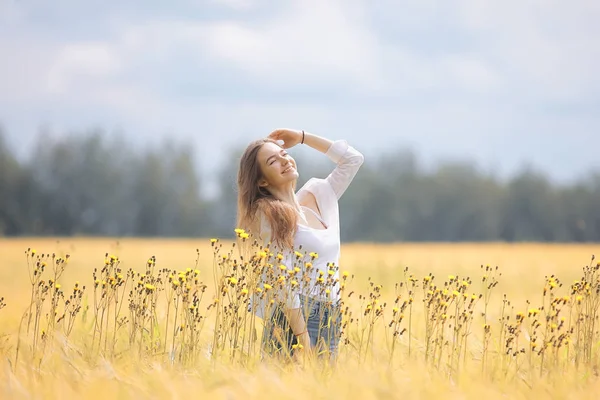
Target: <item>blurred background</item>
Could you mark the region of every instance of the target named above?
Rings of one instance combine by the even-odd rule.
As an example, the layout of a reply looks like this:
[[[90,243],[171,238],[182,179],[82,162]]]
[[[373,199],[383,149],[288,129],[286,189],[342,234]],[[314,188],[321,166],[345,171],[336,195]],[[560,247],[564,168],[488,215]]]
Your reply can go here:
[[[208,0],[103,2],[95,0],[80,1],[0,0],[0,236],[144,236],[231,237],[235,219],[237,159],[248,142],[281,127],[303,129],[333,139],[345,139],[365,155],[365,163],[341,201],[342,241],[525,241],[600,242],[600,8],[598,1],[360,0]],[[334,166],[325,156],[304,147],[291,149],[298,162],[302,183],[312,176],[324,177]]]

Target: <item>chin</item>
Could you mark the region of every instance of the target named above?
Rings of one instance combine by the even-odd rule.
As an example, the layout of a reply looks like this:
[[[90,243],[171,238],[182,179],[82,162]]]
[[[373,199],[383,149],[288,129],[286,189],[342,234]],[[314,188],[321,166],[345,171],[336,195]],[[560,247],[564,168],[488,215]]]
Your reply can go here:
[[[287,179],[285,180],[286,184],[291,184],[295,186],[298,180],[299,175],[296,173],[292,174],[288,174],[290,175],[286,177]]]

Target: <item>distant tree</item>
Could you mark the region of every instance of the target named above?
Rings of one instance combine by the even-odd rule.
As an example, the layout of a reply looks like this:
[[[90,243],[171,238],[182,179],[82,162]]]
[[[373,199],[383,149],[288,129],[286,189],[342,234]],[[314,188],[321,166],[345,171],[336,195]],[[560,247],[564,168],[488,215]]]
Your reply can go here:
[[[209,199],[203,196],[203,181],[195,162],[193,149],[186,144],[178,144],[167,140],[155,148],[141,148],[114,136],[111,140],[101,129],[54,138],[41,134],[28,162],[16,160],[0,129],[0,235],[41,235],[176,236],[231,237],[236,218],[237,198],[236,182],[240,158],[246,143],[230,148],[220,169],[215,169],[218,188],[216,197]],[[366,154],[365,162],[340,201],[341,233],[343,242],[358,241],[392,242],[397,241],[560,241],[591,242],[600,240],[600,172],[593,172],[571,185],[555,185],[543,173],[526,167],[506,183],[478,169],[468,161],[448,162],[426,170],[411,150],[390,150],[373,158]],[[326,156],[302,146],[289,150],[297,161],[300,176],[298,190],[311,177],[325,178],[335,166]]]

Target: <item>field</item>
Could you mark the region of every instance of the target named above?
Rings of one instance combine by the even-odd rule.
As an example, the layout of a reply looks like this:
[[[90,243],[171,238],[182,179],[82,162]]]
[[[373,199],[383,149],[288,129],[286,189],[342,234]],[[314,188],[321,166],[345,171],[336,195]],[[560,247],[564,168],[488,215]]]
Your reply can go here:
[[[301,354],[289,360],[260,359],[256,337],[260,338],[260,320],[251,319],[244,310],[245,298],[257,288],[250,285],[244,263],[266,263],[259,250],[238,238],[233,251],[231,242],[196,240],[78,238],[28,239],[0,239],[0,354],[0,397],[13,399],[50,398],[208,398],[373,398],[595,398],[600,386],[597,375],[599,356],[598,310],[600,303],[597,260],[592,260],[600,245],[488,244],[345,244],[339,268],[347,312],[339,359],[335,366]]]

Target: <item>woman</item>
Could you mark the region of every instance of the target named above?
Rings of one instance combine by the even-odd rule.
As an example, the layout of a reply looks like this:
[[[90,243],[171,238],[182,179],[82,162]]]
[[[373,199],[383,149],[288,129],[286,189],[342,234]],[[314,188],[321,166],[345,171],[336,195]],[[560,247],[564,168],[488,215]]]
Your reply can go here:
[[[339,281],[339,271],[331,265],[338,266],[340,254],[340,230],[338,201],[353,179],[364,160],[363,155],[343,140],[332,141],[307,132],[287,129],[280,129],[272,132],[267,138],[252,142],[245,151],[240,161],[238,177],[238,226],[252,234],[275,254],[283,254],[281,264],[288,267],[297,264],[302,270],[284,295],[272,310],[266,311],[266,304],[253,301],[252,306],[259,317],[265,318],[266,323],[263,331],[263,344],[269,353],[278,352],[293,353],[298,344],[310,351],[318,346],[318,352],[328,351],[335,357],[341,332],[339,298],[339,286],[324,288],[325,277],[334,282]],[[306,145],[328,156],[337,165],[325,179],[311,178],[296,194],[295,189],[299,175],[295,161],[286,150],[299,144]],[[298,263],[299,249],[312,254],[307,262]]]

